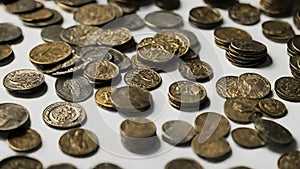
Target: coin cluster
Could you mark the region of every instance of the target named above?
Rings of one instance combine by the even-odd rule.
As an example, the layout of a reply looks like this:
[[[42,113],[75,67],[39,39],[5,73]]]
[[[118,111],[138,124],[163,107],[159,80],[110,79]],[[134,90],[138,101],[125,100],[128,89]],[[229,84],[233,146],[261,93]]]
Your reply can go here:
[[[295,33],[290,24],[284,21],[275,20],[271,20],[263,23],[262,26],[264,36],[270,40],[275,42],[284,43],[288,42],[290,39],[294,37]]]
[[[202,6],[198,7],[192,8],[189,14],[189,22],[196,27],[203,29],[211,29],[215,28],[219,26],[223,23],[223,18],[219,11],[218,10],[211,7],[205,6]],[[209,16],[211,17],[206,17]]]
[[[280,0],[261,0],[260,3],[260,8],[264,13],[264,14],[272,17],[276,17],[289,16],[291,13],[293,6],[293,1],[291,0],[282,1]]]

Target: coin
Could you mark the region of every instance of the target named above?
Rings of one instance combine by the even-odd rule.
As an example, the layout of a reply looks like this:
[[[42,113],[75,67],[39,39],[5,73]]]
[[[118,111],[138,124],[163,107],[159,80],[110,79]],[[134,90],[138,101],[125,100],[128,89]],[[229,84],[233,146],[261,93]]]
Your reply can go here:
[[[289,39],[293,38],[295,34],[294,31],[289,23],[285,22],[286,21],[270,20],[272,21],[267,21],[262,24],[263,32],[264,35],[269,39],[275,42],[284,43],[288,42]]]
[[[276,99],[268,98],[266,98],[259,101],[259,107],[262,111],[265,114],[271,117],[275,118],[279,118],[285,116],[287,113],[287,109],[284,103]]]
[[[72,57],[65,61],[55,65],[52,66],[54,67],[46,67],[46,68],[42,66],[36,66],[44,73],[49,74],[54,73],[58,71],[63,70],[67,68],[73,67],[75,65],[79,62],[80,62],[80,59],[78,55],[74,54],[72,54]]]
[[[130,14],[117,19],[118,20],[113,21],[112,24],[108,24],[103,27],[106,28],[112,28],[123,27],[128,29],[132,31],[134,30],[138,30],[144,27],[145,25],[145,23],[143,19],[137,14]],[[112,4],[114,4],[113,2]]]
[[[233,50],[235,52],[241,53],[241,55],[244,54],[251,54],[253,56],[259,55],[267,52],[267,46],[262,43],[254,40],[248,39],[237,39],[232,41],[230,46]]]
[[[123,12],[122,8],[118,5],[114,3],[109,3],[108,5],[107,3],[107,7],[109,10],[113,10],[115,14],[115,19],[117,19],[123,16]]]
[[[259,9],[258,9],[250,4],[242,3],[236,3],[236,4],[230,7],[228,11],[229,13],[229,17],[234,21],[241,24],[246,25],[252,25],[258,23],[260,19],[260,13]]]
[[[239,166],[230,168],[231,169],[251,169],[251,168],[243,166]]]
[[[238,78],[237,76],[224,76],[217,81],[216,86],[216,90],[218,94],[222,97],[227,99],[231,98],[235,98],[237,95],[238,88],[237,84]]]
[[[178,27],[182,25],[183,24],[183,20],[181,16],[175,13],[168,11],[157,11],[149,13],[145,16],[144,20],[147,26],[148,26],[151,28],[157,29],[170,28]]]
[[[163,46],[159,44],[149,44],[151,45],[146,45],[141,47],[137,49],[137,59],[140,60],[145,63],[150,63],[146,65],[149,65],[155,67],[157,66],[155,65],[161,65],[166,64],[166,63],[171,61],[174,57],[174,54],[169,52],[170,51],[165,50]]]
[[[162,80],[160,75],[156,72],[150,69],[143,69],[139,70],[132,70],[126,73],[124,77],[125,83],[130,86],[134,86],[146,89],[147,90],[152,90],[156,88],[161,84]]]
[[[191,24],[199,28],[206,29],[211,29],[216,27],[222,24],[223,22],[223,18],[219,11],[210,7],[206,6],[198,6],[200,7],[196,7],[190,10],[189,15],[189,20]]]
[[[11,47],[12,46],[6,45],[0,45],[0,62],[5,60],[11,56],[13,55],[13,51]]]
[[[300,89],[299,91],[300,80],[296,79],[292,77],[282,77],[278,79],[277,79],[275,83],[275,90],[278,96],[283,99],[289,101],[299,102],[300,100]]]
[[[84,129],[74,129],[67,132],[60,137],[59,142],[59,146],[62,151],[63,152],[71,156],[79,157],[83,157],[88,156],[97,151],[99,147],[99,142],[97,136],[92,132],[88,130]]]
[[[110,163],[102,163],[97,165],[92,169],[122,169],[122,168],[114,164]]]
[[[91,80],[95,82],[100,82],[111,81],[111,80],[119,75],[119,68],[114,64],[106,60],[96,60],[98,61],[93,61],[91,62],[85,67],[84,74],[85,75]]]
[[[154,123],[154,122],[144,118],[130,118],[132,119],[127,119],[122,122],[120,126],[120,130],[121,136],[136,138],[148,138],[156,135],[156,127]]]
[[[260,0],[260,5],[259,5],[261,10],[263,11],[265,15],[273,17],[283,17],[290,16],[293,6],[293,2],[290,0],[285,1],[284,3],[280,1],[276,0],[262,0],[261,2]]]
[[[179,68],[178,67],[180,74],[185,78],[194,81],[202,81],[211,79],[213,72],[212,67],[207,63],[203,61],[197,60],[191,60],[193,61],[189,61],[180,63]]]
[[[46,20],[52,17],[53,15],[53,14],[52,10],[51,10],[47,8],[41,8],[43,9],[36,10],[32,12],[28,13],[20,14],[19,17],[22,21],[29,22],[38,22],[44,20]]]
[[[254,124],[256,129],[259,133],[259,136],[268,143],[270,144],[277,145],[286,145],[292,142],[293,141],[293,137],[292,135],[286,128],[279,124],[275,122],[269,120],[261,119],[257,119]]]
[[[281,169],[290,169],[299,168],[300,166],[300,152],[297,150],[293,150],[295,151],[290,151],[286,153],[282,154],[278,161],[278,168]]]
[[[22,30],[18,27],[9,23],[0,23],[0,43],[7,43],[15,40],[20,38],[21,36],[22,38]]]
[[[165,0],[155,0],[156,7],[157,6],[161,8],[161,9],[168,10],[174,10],[179,8],[180,6],[180,0],[175,0],[171,1]]]
[[[157,68],[152,67],[149,65],[145,64],[138,60],[137,55],[133,55],[131,58],[131,61],[133,69],[151,69],[157,72],[159,72],[159,69]]]
[[[97,42],[98,44],[112,47],[116,47],[121,46],[129,42],[132,38],[131,31],[126,28],[122,28],[122,27],[120,28],[114,28],[110,29],[102,30],[99,32],[99,36],[97,40]]]
[[[217,113],[213,112],[204,112],[206,113],[202,113],[196,117],[194,124],[195,131],[200,134],[201,137],[205,137],[209,138],[211,136],[225,137],[229,134],[230,130],[230,124],[228,120],[223,116]]]
[[[89,82],[86,78],[82,77],[61,77],[63,78],[58,78],[55,83],[56,94],[62,99],[71,102],[81,102],[87,99],[92,96],[93,92],[93,90]]]
[[[42,144],[42,140],[40,134],[34,130],[33,129],[29,129],[24,132],[18,133],[14,133],[14,134],[9,136],[7,140],[7,144],[8,143],[10,148],[16,151],[20,152],[24,152],[31,151],[38,148]]]
[[[252,149],[261,147],[265,146],[265,141],[260,138],[259,138],[257,133],[254,129],[248,128],[237,128],[233,130],[231,134],[234,141],[236,143],[240,146],[248,149]]]
[[[180,169],[184,168],[188,166],[189,168],[190,169],[203,169],[203,167],[196,161],[192,159],[182,158],[179,158],[175,159],[167,163],[164,169]]]
[[[57,164],[49,166],[47,169],[77,169],[74,165],[66,163],[60,163],[62,164]]]
[[[235,0],[204,0],[205,3],[212,6],[224,9],[226,9],[230,7],[236,3],[238,2]]]
[[[21,105],[13,103],[1,103],[0,106],[0,112],[1,116],[0,121],[0,131],[8,131],[16,129],[20,127],[26,123],[29,119],[29,113],[27,109]]]
[[[293,20],[295,25],[299,30],[300,28],[300,9],[298,9],[300,8],[296,9],[295,13],[294,11]]]
[[[34,22],[22,22],[26,25],[30,27],[44,27],[52,25],[59,24],[63,21],[63,17],[62,16],[58,11],[51,9],[51,10],[53,14],[53,16],[49,19],[44,21]]]
[[[3,169],[18,169],[22,168],[33,169],[43,169],[43,166],[41,162],[33,158],[25,156],[12,156],[7,158],[6,158],[0,161],[0,168]]]
[[[109,86],[111,87],[106,87],[100,88],[98,89],[95,95],[95,100],[97,104],[101,107],[107,108],[110,109],[115,109],[115,107],[113,103],[112,102],[112,95],[111,97],[112,93],[117,89],[115,87]]]
[[[172,145],[182,145],[187,143],[190,142],[195,135],[194,127],[190,124],[184,121],[180,120],[169,120],[171,121],[164,122],[162,126],[162,132],[163,132],[162,136],[163,140],[171,144]]]
[[[34,0],[18,0],[16,1],[11,1],[8,3],[4,3],[4,6],[7,12],[8,11],[9,13],[13,13],[15,14],[28,12],[34,10],[36,8],[36,4]]]
[[[9,91],[18,92],[31,92],[35,91],[40,88],[44,83],[45,85],[45,79],[44,75],[40,72],[34,70],[28,69],[19,69],[21,70],[16,70],[9,73],[4,77],[3,82],[4,87]]]
[[[43,112],[43,119],[46,124],[50,126],[55,128],[66,129],[76,127],[81,125],[86,118],[86,113],[84,108],[80,105],[75,103],[61,102],[56,102],[46,107]]]
[[[55,0],[56,3],[60,3],[68,6],[74,7],[78,7],[82,6],[86,4],[93,3],[96,1],[94,0],[72,0],[74,1],[66,0]]]
[[[60,36],[61,33],[64,29],[59,25],[54,25],[50,26],[43,28],[40,34],[43,40],[46,42],[62,41],[61,37]]]
[[[48,65],[57,63],[64,60],[70,56],[71,56],[72,50],[71,46],[66,43],[62,42],[47,42],[49,43],[44,43],[35,47],[31,50],[29,55],[29,59],[32,63],[40,65]]]
[[[113,61],[114,59],[112,54],[116,50],[108,47],[96,45],[88,45],[86,46],[78,47],[74,49],[74,53],[75,53],[80,56],[81,60],[85,63],[88,63],[92,61],[100,60],[104,60]]]

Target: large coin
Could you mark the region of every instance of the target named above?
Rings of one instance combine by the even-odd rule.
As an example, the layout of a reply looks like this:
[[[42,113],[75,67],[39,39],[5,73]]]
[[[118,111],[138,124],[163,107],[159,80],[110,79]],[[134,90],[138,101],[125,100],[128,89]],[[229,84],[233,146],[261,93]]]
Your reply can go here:
[[[284,103],[276,99],[268,98],[266,98],[259,101],[259,107],[262,111],[265,114],[271,117],[276,118],[282,117],[286,115],[287,113],[287,109]]]
[[[140,70],[132,70],[126,73],[124,77],[125,82],[129,85],[132,86],[134,86],[142,88],[149,90],[155,89],[156,88],[161,84],[162,80],[160,75],[156,72],[150,69],[142,69]]]
[[[188,167],[190,168],[188,169],[203,169],[203,167],[196,161],[192,159],[180,158],[176,159],[175,159],[167,163],[164,169],[182,169]]]
[[[250,128],[236,128],[238,129],[234,129],[231,134],[234,141],[240,146],[245,148],[252,149],[262,147],[266,144],[265,141],[260,138],[255,130]]]
[[[28,110],[24,107],[18,104],[10,103],[3,103],[1,104],[0,105],[0,131],[7,131],[11,130],[16,129],[25,124],[29,119],[29,114]]]
[[[13,41],[20,38],[22,35],[22,30],[18,27],[9,23],[0,23],[0,43],[4,43]]]
[[[4,4],[5,9],[10,13],[23,13],[31,11],[35,9],[36,7],[36,2],[33,0],[19,0],[15,1],[11,1],[8,3]]]
[[[229,98],[233,98],[237,97],[238,88],[237,84],[238,80],[238,77],[236,76],[226,76],[219,79],[216,84],[216,90],[219,95],[224,98],[229,99]]]
[[[42,141],[41,137],[39,133],[32,129],[29,129],[24,132],[14,134],[9,136],[9,137],[7,140],[8,143],[10,148],[14,150],[19,152],[23,152],[30,151],[36,149],[40,146],[41,146]]]
[[[1,161],[0,162],[0,169],[19,169],[23,168],[30,169],[43,169],[43,166],[41,162],[35,159],[29,157],[23,156],[14,156],[6,158]]]
[[[275,90],[278,96],[281,98],[285,100],[299,102],[300,100],[300,87],[299,89],[300,84],[300,80],[296,79],[292,77],[282,77],[278,79],[277,79],[275,83]]]
[[[184,121],[180,120],[173,120],[165,122],[162,126],[162,130],[163,134],[162,133],[163,140],[171,144],[172,145],[181,145],[187,143],[191,141],[195,135],[194,127],[190,124]]]
[[[300,168],[300,151],[294,150],[296,151],[290,151],[284,154],[280,157],[278,161],[278,165],[279,169],[293,169]]]
[[[114,164],[110,163],[102,163],[97,165],[92,169],[122,169],[122,168]]]
[[[180,73],[184,78],[195,81],[199,81],[208,80],[212,77],[213,71],[211,66],[207,63],[203,61],[197,60],[192,61],[182,62],[178,68]]]

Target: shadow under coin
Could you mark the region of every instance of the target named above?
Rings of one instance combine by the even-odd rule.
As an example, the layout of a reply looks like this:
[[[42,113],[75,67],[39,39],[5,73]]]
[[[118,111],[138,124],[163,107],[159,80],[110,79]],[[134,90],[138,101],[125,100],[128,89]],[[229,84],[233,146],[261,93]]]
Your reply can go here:
[[[266,60],[261,64],[255,67],[258,68],[264,68],[272,65],[273,63],[273,62],[272,58],[268,55],[267,54]]]
[[[26,93],[19,92],[9,91],[10,94],[15,97],[24,98],[37,98],[42,96],[48,91],[48,87],[46,83],[44,83],[44,84],[34,91],[30,92],[24,92]]]
[[[151,136],[153,137],[145,138],[139,138],[125,137],[121,137],[121,141],[124,147],[129,151],[136,154],[145,155],[150,155],[156,152],[161,146],[160,140],[159,140],[157,136]]]

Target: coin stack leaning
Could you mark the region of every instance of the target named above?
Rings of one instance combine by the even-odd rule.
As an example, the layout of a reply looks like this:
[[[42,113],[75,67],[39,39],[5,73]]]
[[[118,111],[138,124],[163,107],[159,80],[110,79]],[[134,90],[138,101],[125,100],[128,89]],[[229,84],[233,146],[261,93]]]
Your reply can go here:
[[[289,56],[293,57],[297,55],[300,55],[300,36],[298,35],[295,36],[288,41],[287,46],[287,52]]]
[[[267,47],[263,44],[257,41],[256,41],[249,39],[242,39],[240,40],[233,40],[230,45],[228,50],[226,52],[226,58],[234,65],[240,67],[254,67],[259,65],[265,62],[267,58]]]
[[[201,7],[196,7],[191,10],[189,16],[189,22],[193,25],[201,29],[212,29],[219,26],[223,23],[223,18],[219,11],[210,7],[206,6],[199,6]],[[209,16],[211,17],[206,17]]]
[[[293,20],[295,25],[299,30],[300,28],[300,8],[296,10],[293,16]]]
[[[94,3],[97,1],[93,0],[82,0],[78,1],[64,0],[55,0],[55,3],[62,9],[68,12],[73,12],[77,11],[80,7],[90,3]]]
[[[159,7],[166,10],[174,10],[179,8],[180,6],[180,0],[155,0],[155,4]]]
[[[296,55],[298,56],[290,57],[290,61],[289,63],[292,75],[296,78],[300,79],[300,55]]]
[[[293,5],[293,1],[291,0],[284,0],[286,1],[280,0],[261,0],[260,3],[260,9],[267,15],[272,17],[276,17],[289,16],[291,13]]]

